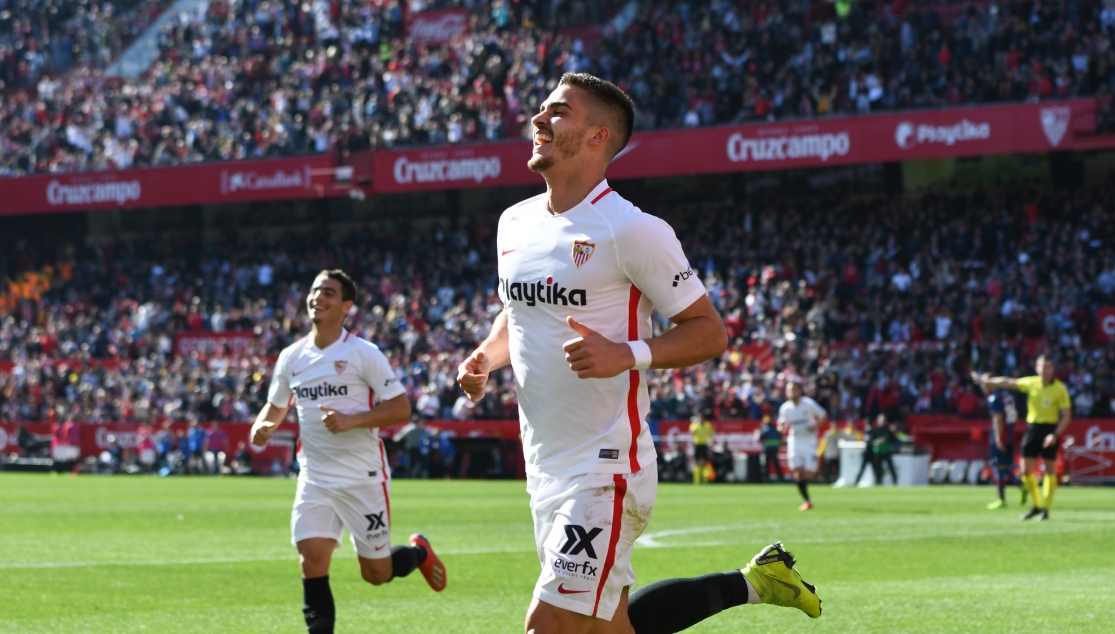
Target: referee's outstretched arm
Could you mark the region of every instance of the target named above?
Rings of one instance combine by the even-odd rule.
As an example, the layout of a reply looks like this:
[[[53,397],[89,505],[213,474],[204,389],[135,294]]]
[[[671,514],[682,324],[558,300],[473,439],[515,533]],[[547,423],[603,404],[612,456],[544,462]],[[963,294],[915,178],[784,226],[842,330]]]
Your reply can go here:
[[[993,377],[986,373],[982,375],[973,371],[971,374],[971,379],[981,386],[985,393],[998,389],[1017,389],[1017,384],[1016,379],[1009,377]]]

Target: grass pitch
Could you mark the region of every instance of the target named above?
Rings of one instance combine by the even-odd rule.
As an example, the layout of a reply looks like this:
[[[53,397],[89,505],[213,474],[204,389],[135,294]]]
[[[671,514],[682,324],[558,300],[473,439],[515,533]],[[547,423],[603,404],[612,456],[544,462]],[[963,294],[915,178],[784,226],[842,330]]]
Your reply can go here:
[[[633,558],[641,582],[738,568],[763,546],[779,538],[797,555],[804,578],[817,585],[824,602],[824,616],[813,622],[799,612],[767,606],[744,606],[724,612],[689,631],[697,633],[776,632],[1110,632],[1115,618],[1115,489],[1062,488],[1048,523],[1020,523],[1016,489],[1005,512],[984,509],[994,492],[988,487],[846,490],[812,487],[816,510],[800,514],[793,486],[661,485],[656,513]],[[298,564],[289,540],[289,513],[295,482],[269,479],[58,476],[0,474],[0,632],[303,632]],[[442,595],[430,591],[419,573],[375,589],[361,581],[348,538],[335,557],[331,578],[337,605],[337,632],[422,633],[518,633],[538,569],[523,482],[420,482],[400,480],[392,485],[393,540],[400,544],[412,531],[425,531],[448,567],[450,584]]]

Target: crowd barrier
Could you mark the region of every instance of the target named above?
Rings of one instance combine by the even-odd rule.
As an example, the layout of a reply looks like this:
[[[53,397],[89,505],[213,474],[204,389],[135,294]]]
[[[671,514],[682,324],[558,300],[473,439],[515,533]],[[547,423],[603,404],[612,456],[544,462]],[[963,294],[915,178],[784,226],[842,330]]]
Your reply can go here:
[[[953,415],[909,416],[907,427],[917,446],[928,453],[933,460],[987,460],[989,445],[990,423],[987,419],[963,419]],[[1100,484],[1115,483],[1115,419],[1079,419],[1072,422],[1062,439],[1062,458],[1066,471],[1075,481]],[[228,451],[233,451],[243,441],[251,450],[257,470],[267,471],[277,459],[284,464],[290,461],[297,439],[297,425],[284,423],[266,448],[254,447],[249,441],[250,422],[219,423],[228,437]],[[111,435],[123,449],[135,449],[140,425],[135,423],[102,423],[75,425],[80,457],[96,456],[109,448]],[[426,427],[439,434],[444,432],[456,440],[491,440],[518,441],[520,437],[519,422],[511,420],[468,421],[430,421]],[[761,422],[753,420],[714,421],[714,443],[722,442],[734,453],[757,454],[763,451],[754,435]],[[691,441],[688,421],[650,421],[651,431],[665,449],[687,449]],[[7,454],[20,452],[17,440],[18,423],[0,423],[0,452]],[[55,431],[50,423],[22,423],[27,430],[40,437],[51,437]],[[375,430],[384,441],[394,437],[403,426],[399,424]],[[177,432],[186,429],[186,423],[174,423],[170,426]]]

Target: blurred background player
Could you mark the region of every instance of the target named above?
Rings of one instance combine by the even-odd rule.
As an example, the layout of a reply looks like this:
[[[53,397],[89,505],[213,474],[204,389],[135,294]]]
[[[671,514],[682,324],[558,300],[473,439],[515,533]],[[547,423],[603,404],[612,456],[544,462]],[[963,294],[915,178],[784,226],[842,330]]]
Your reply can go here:
[[[779,407],[778,420],[779,428],[787,439],[788,463],[804,501],[798,510],[810,510],[813,506],[808,493],[808,481],[814,478],[817,470],[818,438],[817,434],[819,427],[827,421],[827,413],[816,401],[804,394],[800,377],[790,381],[787,387],[787,400]]]
[[[773,468],[777,478],[776,482],[785,482],[785,476],[782,470],[778,455],[783,439],[783,435],[771,420],[769,416],[763,416],[761,427],[755,431],[755,438],[761,443],[763,450],[763,459],[762,478],[763,482],[771,482],[771,469]]]
[[[266,403],[253,426],[250,441],[257,446],[266,446],[292,406],[296,406],[301,439],[300,470],[291,521],[292,541],[300,553],[304,592],[303,616],[310,634],[330,634],[334,630],[335,606],[328,578],[333,550],[339,546],[344,527],[349,529],[363,579],[376,586],[420,569],[433,590],[441,592],[447,583],[444,567],[423,535],[412,535],[409,546],[390,547],[391,524],[388,467],[376,428],[408,420],[411,413],[410,403],[386,357],[375,345],[351,334],[342,326],[355,300],[356,287],[347,274],[337,269],[323,271],[315,278],[306,302],[312,326],[311,333],[282,351],[277,360]]]
[[[985,390],[1012,389],[1025,393],[1027,397],[1027,426],[1022,445],[1023,471],[1021,479],[1034,503],[1032,509],[1021,517],[1025,520],[1036,517],[1047,521],[1057,485],[1057,477],[1055,467],[1057,452],[1061,436],[1072,420],[1071,399],[1065,384],[1055,377],[1054,363],[1045,355],[1040,355],[1036,362],[1037,375],[1019,378],[979,376],[980,382]],[[1043,487],[1039,489],[1036,476],[1039,458],[1044,461],[1045,475]]]
[[[1005,507],[1005,490],[1011,479],[1013,466],[1015,422],[1019,419],[1014,396],[1010,391],[1001,389],[992,392],[987,396],[989,413],[991,417],[990,460],[996,479],[998,499],[988,504],[987,508],[993,510]],[[1026,503],[1026,487],[1020,487],[1022,492],[1022,504]],[[980,374],[974,373],[971,378],[980,385]]]
[[[710,442],[714,433],[713,427],[707,416],[693,415],[689,431],[693,438],[694,452],[694,468],[692,476],[694,484],[707,483],[709,479],[710,459]]]

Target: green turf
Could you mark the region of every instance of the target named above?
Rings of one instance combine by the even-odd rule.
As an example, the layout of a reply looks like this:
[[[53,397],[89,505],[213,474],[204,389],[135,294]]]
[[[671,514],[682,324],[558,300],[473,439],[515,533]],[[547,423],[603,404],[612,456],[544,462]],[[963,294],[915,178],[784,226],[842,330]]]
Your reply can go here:
[[[949,487],[914,489],[835,490],[814,486],[815,511],[800,514],[796,490],[790,486],[662,485],[653,521],[633,558],[641,582],[736,568],[771,540],[782,539],[796,555],[805,578],[817,585],[824,602],[823,618],[812,622],[799,612],[764,605],[731,609],[689,631],[696,632],[1110,632],[1115,615],[1115,489],[1065,488],[1059,491],[1050,523],[1021,523],[1015,494],[1007,511],[986,511],[991,488]],[[268,479],[57,476],[0,474],[0,632],[301,632],[301,585],[287,526],[295,482]],[[392,500],[396,543],[418,529],[429,536],[447,564],[451,586],[439,596],[430,591],[419,574],[376,588],[361,582],[348,541],[337,554],[331,577],[337,602],[338,632],[521,632],[522,619],[538,570],[526,497],[521,482],[394,482]]]

